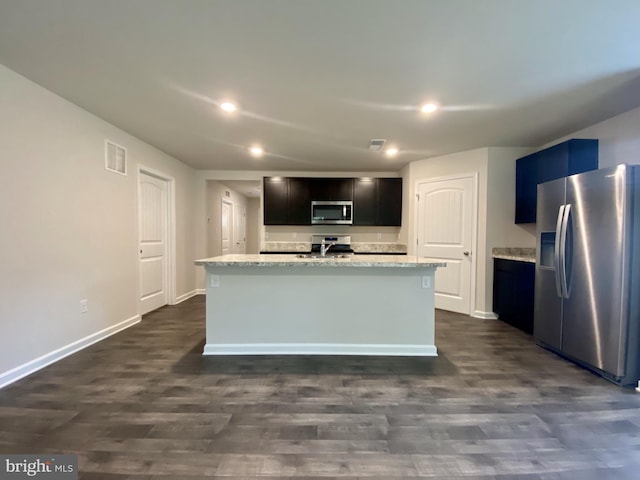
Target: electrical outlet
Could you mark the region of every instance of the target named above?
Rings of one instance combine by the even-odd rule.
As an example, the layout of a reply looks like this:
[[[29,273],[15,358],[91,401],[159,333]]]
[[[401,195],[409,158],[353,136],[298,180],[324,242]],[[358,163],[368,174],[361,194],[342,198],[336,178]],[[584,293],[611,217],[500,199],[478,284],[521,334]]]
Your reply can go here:
[[[381,233],[377,233],[377,239],[380,240],[382,239],[382,235]]]
[[[86,299],[84,299],[80,301],[80,313],[82,313],[83,314],[88,312],[88,300]]]
[[[425,289],[431,289],[432,287],[432,277],[428,276],[423,276],[422,279],[422,288]]]
[[[210,287],[215,288],[219,287],[220,285],[220,279],[218,275],[211,275],[210,278]]]
[[[292,234],[292,239],[296,239],[297,238],[297,234],[298,233],[294,232]]]

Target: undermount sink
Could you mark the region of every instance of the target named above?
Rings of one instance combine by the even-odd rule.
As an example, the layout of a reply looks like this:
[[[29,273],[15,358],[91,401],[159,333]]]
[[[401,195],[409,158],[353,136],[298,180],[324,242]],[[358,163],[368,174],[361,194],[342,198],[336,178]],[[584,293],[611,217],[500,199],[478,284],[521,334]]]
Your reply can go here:
[[[297,258],[312,259],[329,259],[344,258],[348,258],[352,255],[344,254],[335,254],[327,253],[324,257],[319,254],[300,254],[296,255]]]

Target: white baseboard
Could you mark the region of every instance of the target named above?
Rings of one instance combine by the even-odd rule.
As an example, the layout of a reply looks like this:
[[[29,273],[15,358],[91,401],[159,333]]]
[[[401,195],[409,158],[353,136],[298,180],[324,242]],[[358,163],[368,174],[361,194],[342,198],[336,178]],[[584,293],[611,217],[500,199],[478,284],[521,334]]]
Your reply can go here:
[[[310,343],[296,344],[286,343],[282,344],[272,343],[262,343],[258,344],[206,344],[202,355],[356,355],[379,356],[437,356],[437,349],[435,345],[397,345],[375,344],[318,344]]]
[[[141,321],[140,314],[135,316],[76,341],[17,367],[0,374],[0,389],[41,369],[106,338],[134,325]]]
[[[475,318],[486,319],[491,319],[493,320],[498,318],[496,314],[493,312],[487,312],[475,310],[471,315],[471,316]]]
[[[175,302],[174,305],[176,305],[185,301],[197,295],[206,293],[206,289],[195,289],[191,291],[177,297]]]

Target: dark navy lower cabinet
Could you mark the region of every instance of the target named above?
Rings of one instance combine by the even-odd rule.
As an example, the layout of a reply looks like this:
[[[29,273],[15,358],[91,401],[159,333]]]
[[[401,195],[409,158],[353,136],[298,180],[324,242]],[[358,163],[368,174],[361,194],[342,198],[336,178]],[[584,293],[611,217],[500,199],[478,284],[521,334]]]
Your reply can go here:
[[[535,266],[534,263],[495,258],[494,263],[493,306],[493,311],[498,315],[499,319],[529,334],[533,334],[534,304]]]

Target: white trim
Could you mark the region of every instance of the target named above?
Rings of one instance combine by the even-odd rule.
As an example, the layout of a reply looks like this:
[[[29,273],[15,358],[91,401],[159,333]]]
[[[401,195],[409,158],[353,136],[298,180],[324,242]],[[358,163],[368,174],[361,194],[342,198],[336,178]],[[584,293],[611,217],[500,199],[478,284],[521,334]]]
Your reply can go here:
[[[138,231],[138,250],[140,245],[140,233],[139,229],[140,215],[140,176],[142,173],[153,176],[167,183],[167,231],[166,254],[167,304],[172,305],[178,303],[177,297],[176,276],[177,278],[176,267],[176,195],[175,178],[155,169],[139,164],[138,167],[137,190],[137,220],[136,227]],[[138,302],[138,310],[140,313],[140,260],[138,255],[136,265],[138,290],[137,294]]]
[[[47,366],[79,351],[85,348],[136,324],[142,320],[139,314],[78,340],[67,345],[5,372],[0,374],[0,389]]]
[[[476,310],[470,315],[474,318],[487,319],[493,320],[498,319],[498,316],[493,312],[487,312]]]
[[[333,355],[365,355],[372,356],[376,355],[387,356],[437,356],[437,349],[435,345],[404,345],[382,344],[336,344],[314,343],[270,343],[248,344],[208,344],[204,346],[203,355]]]
[[[414,186],[414,191],[417,195],[420,185],[426,183],[431,183],[468,178],[472,179],[473,185],[472,232],[471,263],[469,301],[469,312],[460,312],[474,316],[476,312],[472,310],[477,304],[477,292],[476,283],[477,269],[478,247],[478,233],[479,197],[479,171],[470,173],[462,173],[449,176],[421,179],[416,180]],[[410,241],[417,256],[418,233],[419,203],[415,203],[413,224],[414,222],[413,237]],[[414,203],[417,200],[413,199]]]
[[[232,254],[235,252],[235,205],[231,198],[227,197],[220,197],[221,201],[220,206],[220,251],[223,255],[222,248],[222,237],[223,233],[222,224],[222,205],[225,204],[230,207],[230,213],[231,217],[229,220],[229,232],[230,236],[229,243],[230,241],[229,253]]]
[[[191,291],[177,297],[176,296],[176,301],[171,305],[175,305],[183,302],[197,295],[206,293],[206,289],[195,289]]]

